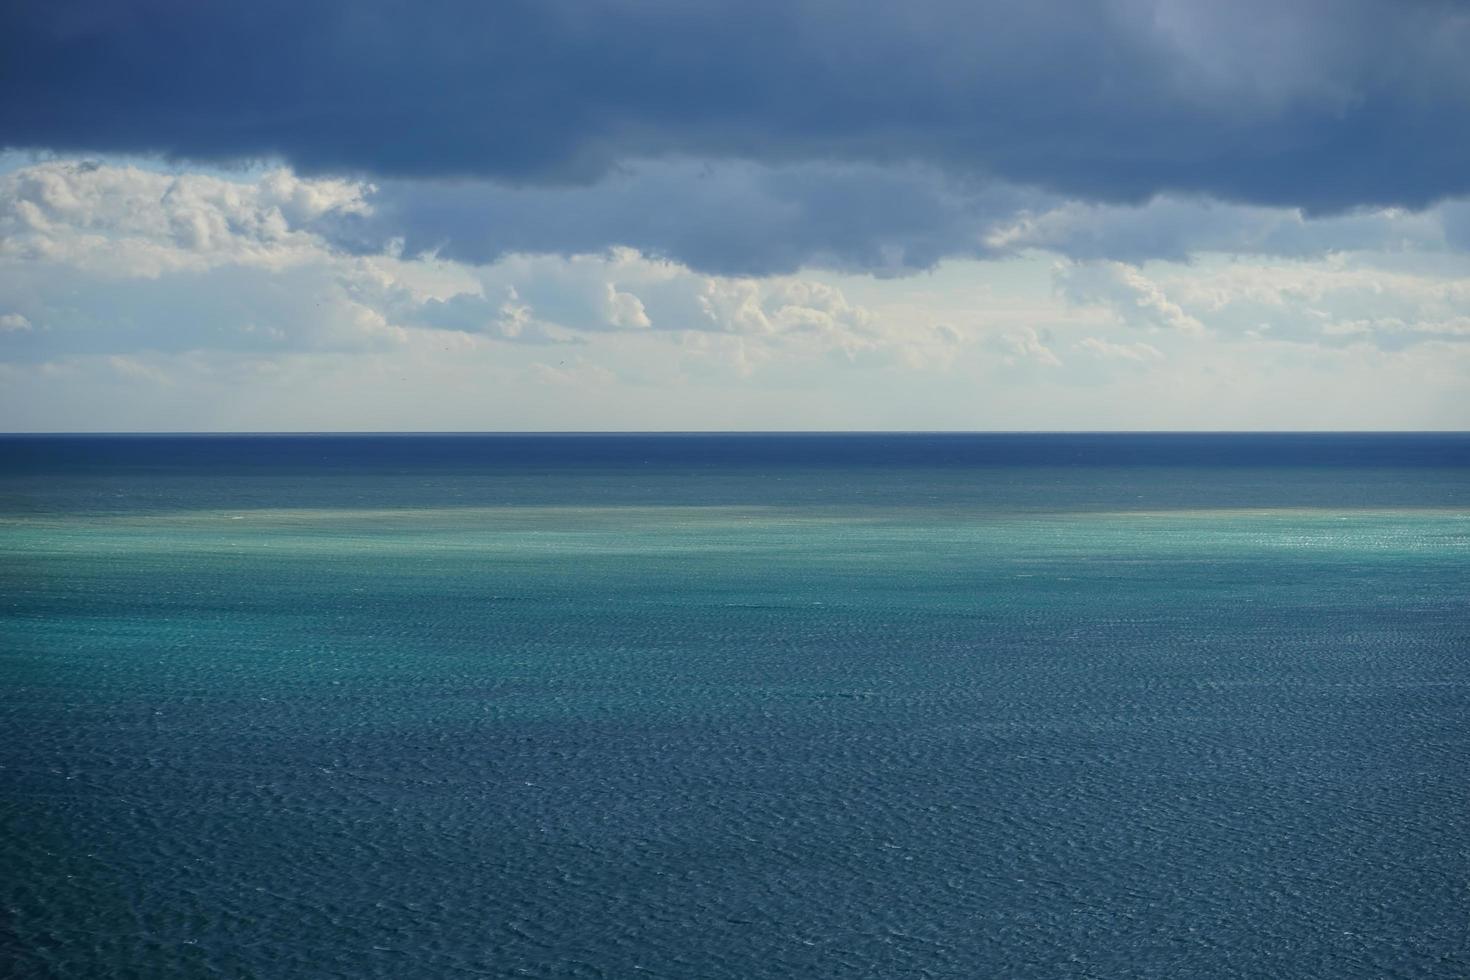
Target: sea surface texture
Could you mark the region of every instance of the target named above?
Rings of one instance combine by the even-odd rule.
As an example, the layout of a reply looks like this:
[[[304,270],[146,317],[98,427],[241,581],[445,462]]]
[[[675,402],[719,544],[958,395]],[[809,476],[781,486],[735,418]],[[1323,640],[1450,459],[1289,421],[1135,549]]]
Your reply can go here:
[[[810,436],[5,437],[0,451],[0,972],[10,977],[577,978],[1470,977],[1470,438],[1463,436]]]

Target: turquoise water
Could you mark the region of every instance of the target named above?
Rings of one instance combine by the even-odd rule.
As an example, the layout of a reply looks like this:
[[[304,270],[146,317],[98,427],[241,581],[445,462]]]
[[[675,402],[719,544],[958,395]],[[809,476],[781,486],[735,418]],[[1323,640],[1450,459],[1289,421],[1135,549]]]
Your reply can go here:
[[[1470,968],[1470,439],[1450,437],[951,437],[543,439],[0,440],[0,789],[0,949],[16,976],[497,977],[1466,977]]]

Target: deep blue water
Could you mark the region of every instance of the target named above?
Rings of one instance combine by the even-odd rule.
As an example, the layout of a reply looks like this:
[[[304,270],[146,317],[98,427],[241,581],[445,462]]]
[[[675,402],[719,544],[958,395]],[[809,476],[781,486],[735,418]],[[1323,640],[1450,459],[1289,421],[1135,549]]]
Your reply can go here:
[[[0,437],[0,955],[15,976],[444,977],[1467,977],[1470,961],[1470,436],[1430,435]]]

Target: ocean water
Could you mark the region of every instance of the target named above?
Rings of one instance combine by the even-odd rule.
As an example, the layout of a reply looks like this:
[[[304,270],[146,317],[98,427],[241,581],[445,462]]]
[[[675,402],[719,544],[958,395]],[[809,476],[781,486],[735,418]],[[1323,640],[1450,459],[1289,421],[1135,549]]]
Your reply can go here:
[[[815,436],[4,437],[0,454],[0,973],[20,977],[933,977],[1470,977],[1470,436]]]

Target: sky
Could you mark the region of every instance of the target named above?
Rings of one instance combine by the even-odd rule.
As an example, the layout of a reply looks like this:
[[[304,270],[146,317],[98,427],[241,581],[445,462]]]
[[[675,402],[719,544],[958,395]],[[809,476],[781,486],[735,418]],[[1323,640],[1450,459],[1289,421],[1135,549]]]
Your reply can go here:
[[[0,0],[0,431],[1468,429],[1470,421],[1470,7],[1464,0],[750,0],[253,0]]]

